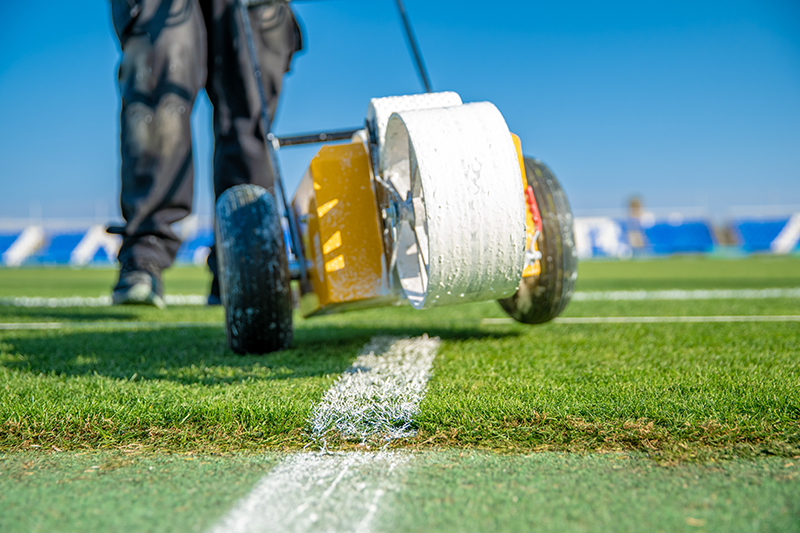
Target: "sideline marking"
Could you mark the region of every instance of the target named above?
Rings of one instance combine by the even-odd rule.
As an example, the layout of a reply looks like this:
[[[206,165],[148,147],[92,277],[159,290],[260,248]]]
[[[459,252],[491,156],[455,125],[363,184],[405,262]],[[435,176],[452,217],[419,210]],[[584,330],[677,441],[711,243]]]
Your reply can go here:
[[[772,288],[770,289],[669,290],[649,291],[580,291],[573,293],[571,301],[628,301],[651,300],[688,300],[800,298],[800,288]],[[0,297],[0,306],[11,307],[48,307],[52,308],[69,307],[106,307],[112,304],[110,296],[99,297],[61,297],[57,298],[35,297]],[[172,306],[205,306],[207,302],[207,295],[164,295],[165,304]]]
[[[763,299],[786,298],[800,298],[800,288],[773,288],[771,289],[740,289],[730,290],[726,289],[710,290],[682,290],[634,291],[601,291],[575,292],[572,297],[572,301],[626,301],[649,300],[699,300],[722,299]]]
[[[368,452],[328,453],[323,451],[292,454],[262,479],[251,492],[210,529],[211,533],[281,531],[307,532],[316,531],[344,531],[369,532],[384,495],[400,490],[397,469],[410,461],[411,454],[384,451]],[[336,431],[349,438],[365,439],[378,436],[388,441],[411,435],[410,425],[425,391],[431,368],[440,340],[425,336],[411,339],[376,337],[366,344],[350,368],[334,383],[314,410],[309,421],[314,441],[323,440],[328,431]]]
[[[551,321],[557,324],[577,324],[632,323],[724,323],[747,322],[800,322],[800,315],[775,315],[771,316],[759,315],[743,315],[739,316],[647,316],[637,317],[633,316],[611,317],[570,317],[556,318]],[[485,318],[481,320],[481,325],[508,324],[518,323],[511,318]]]
[[[112,300],[110,296],[90,297],[79,297],[57,297],[53,298],[41,297],[6,297],[0,298],[0,306],[9,307],[46,307],[50,308],[73,307],[106,307],[112,305]],[[164,300],[167,305],[203,306],[207,305],[207,296],[199,295],[165,295]]]
[[[186,328],[213,327],[221,327],[225,324],[222,322],[136,322],[114,321],[101,321],[99,322],[59,322],[29,323],[0,323],[0,330],[75,330],[114,329],[134,330],[145,329],[163,329]]]

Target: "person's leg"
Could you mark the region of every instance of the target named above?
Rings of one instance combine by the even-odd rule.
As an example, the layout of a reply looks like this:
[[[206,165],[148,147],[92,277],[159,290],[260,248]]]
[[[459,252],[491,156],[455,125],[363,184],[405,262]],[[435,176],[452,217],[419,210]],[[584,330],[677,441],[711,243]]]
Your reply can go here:
[[[123,51],[119,71],[119,88],[122,101],[120,124],[121,176],[121,208],[126,224],[122,232],[123,242],[118,255],[121,266],[120,279],[113,295],[116,303],[160,303],[160,271],[172,264],[180,242],[170,226],[191,213],[193,190],[193,166],[190,124],[192,106],[198,91],[205,84],[207,67],[205,27],[198,0],[111,0],[114,25]],[[151,286],[150,294],[145,290],[149,278]]]
[[[260,119],[261,108],[244,35],[241,27],[236,0],[200,0],[212,9],[204,9],[209,35],[209,79],[207,91],[213,107],[215,141],[214,158],[214,181],[215,199],[233,185],[249,183],[257,184],[273,192],[273,172],[266,153]],[[301,33],[293,14],[287,5],[278,3],[249,8],[250,20],[271,117],[275,115],[283,76],[289,69],[293,54],[302,48]],[[209,303],[219,303],[219,293],[215,251],[213,247],[208,259],[208,264],[214,276]]]

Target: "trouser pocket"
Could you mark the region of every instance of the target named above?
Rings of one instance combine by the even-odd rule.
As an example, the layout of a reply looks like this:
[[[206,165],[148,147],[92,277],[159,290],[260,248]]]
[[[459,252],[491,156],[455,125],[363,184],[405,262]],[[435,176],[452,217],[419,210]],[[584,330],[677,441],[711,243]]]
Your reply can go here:
[[[111,0],[112,16],[112,22],[118,38],[121,44],[126,40],[135,21],[141,12],[142,8],[142,0]]]
[[[293,54],[302,49],[302,35],[298,24],[291,9],[285,3],[277,3],[264,6],[258,15],[260,35],[265,47],[276,54],[288,54],[286,70]]]

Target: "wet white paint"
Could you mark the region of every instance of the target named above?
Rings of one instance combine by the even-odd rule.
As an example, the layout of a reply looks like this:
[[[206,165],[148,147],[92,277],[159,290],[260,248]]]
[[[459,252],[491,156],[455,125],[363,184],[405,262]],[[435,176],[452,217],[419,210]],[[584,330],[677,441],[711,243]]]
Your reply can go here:
[[[501,298],[514,294],[521,278],[524,261],[526,234],[522,178],[516,150],[505,120],[495,106],[486,101],[451,107],[405,111],[393,114],[389,120],[381,153],[384,179],[392,183],[402,196],[408,195],[411,202],[401,219],[396,246],[396,265],[401,285],[408,300],[416,309]]]
[[[424,395],[435,355],[440,343],[440,339],[424,336],[411,339],[384,337],[373,338],[362,350],[351,367],[343,373],[325,394],[319,404],[314,408],[310,423],[313,439],[323,445],[327,434],[332,432],[344,438],[363,442],[373,438],[388,440],[413,436],[412,423],[419,410],[419,405]]]
[[[378,170],[383,173],[383,166],[381,153],[389,120],[393,113],[402,111],[448,107],[461,105],[462,100],[456,92],[441,92],[384,97],[371,99],[368,106],[366,119],[372,130],[376,133],[379,150],[379,154],[372,154],[379,157]]]

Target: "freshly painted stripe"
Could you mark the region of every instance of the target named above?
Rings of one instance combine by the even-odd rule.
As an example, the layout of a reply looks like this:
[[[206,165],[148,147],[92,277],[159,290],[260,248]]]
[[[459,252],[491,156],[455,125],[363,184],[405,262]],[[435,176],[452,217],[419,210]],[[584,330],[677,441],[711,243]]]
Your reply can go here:
[[[800,322],[800,315],[775,315],[771,316],[759,315],[745,315],[741,316],[648,316],[636,317],[632,316],[612,317],[569,317],[555,318],[552,322],[558,324],[591,324],[614,323],[724,323],[751,322]],[[483,325],[506,324],[517,323],[512,318],[486,318],[481,321]]]
[[[112,305],[112,301],[110,296],[101,296],[99,297],[61,297],[57,298],[37,297],[8,297],[0,298],[0,306],[13,307],[44,307],[51,308],[74,307],[103,307]],[[172,305],[177,306],[184,305],[188,306],[207,305],[207,296],[201,295],[166,295],[164,299],[167,305]]]
[[[763,299],[786,298],[800,298],[800,287],[798,288],[745,289],[691,290],[630,291],[605,291],[575,292],[572,297],[572,301],[626,301],[649,300],[699,300],[722,299]]]
[[[206,327],[222,327],[224,322],[135,322],[113,321],[98,321],[96,322],[56,322],[34,323],[0,323],[0,330],[52,330],[56,329],[71,330],[112,329],[134,330],[147,329],[195,328]]]
[[[260,481],[250,494],[238,503],[224,518],[211,529],[212,533],[224,533],[348,531],[370,532],[381,501],[387,493],[398,490],[399,486],[397,467],[409,461],[409,454],[390,452],[363,452],[335,453],[315,452],[291,455]]]
[[[314,440],[323,444],[328,433],[333,432],[348,439],[358,439],[362,441],[375,437],[387,440],[412,436],[411,424],[419,409],[419,404],[425,392],[433,361],[440,342],[439,338],[430,338],[426,336],[410,339],[401,339],[389,337],[375,337],[366,345],[351,367],[343,373],[325,394],[313,411],[310,423]]]
[[[291,455],[264,478],[257,486],[210,530],[214,533],[230,532],[237,533],[291,531],[295,532],[352,531],[363,533],[371,531],[380,503],[387,493],[399,490],[398,469],[410,460],[410,454],[383,451],[371,452],[328,453],[324,451]],[[347,438],[365,441],[371,438],[389,440],[413,435],[411,425],[425,391],[434,357],[440,343],[439,338],[422,337],[410,339],[374,337],[362,350],[351,367],[334,383],[314,410],[310,422],[313,440],[324,447],[326,435],[334,431]]]

